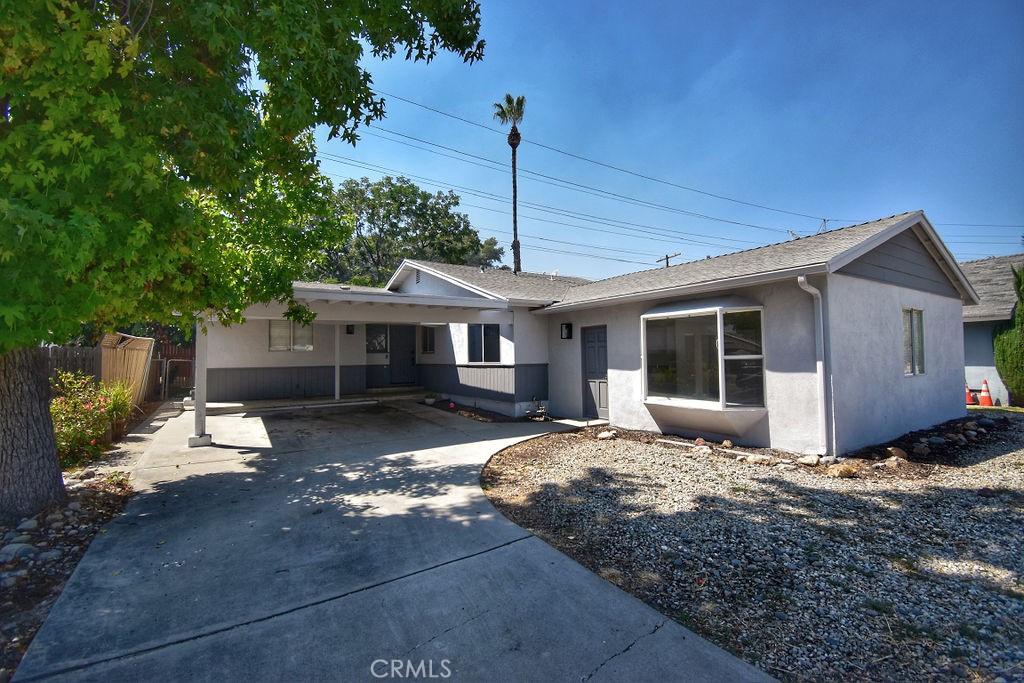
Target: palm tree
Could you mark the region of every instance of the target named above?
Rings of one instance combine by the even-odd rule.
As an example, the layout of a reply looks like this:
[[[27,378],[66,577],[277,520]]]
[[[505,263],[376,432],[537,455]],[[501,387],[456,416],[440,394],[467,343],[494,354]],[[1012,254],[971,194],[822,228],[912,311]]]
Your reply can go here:
[[[521,272],[520,244],[518,239],[517,220],[517,163],[516,150],[522,138],[516,125],[523,120],[525,105],[525,96],[514,97],[507,93],[503,102],[494,102],[494,118],[500,120],[502,124],[512,124],[507,140],[512,152],[512,199],[513,233],[512,249],[513,255],[513,273]]]

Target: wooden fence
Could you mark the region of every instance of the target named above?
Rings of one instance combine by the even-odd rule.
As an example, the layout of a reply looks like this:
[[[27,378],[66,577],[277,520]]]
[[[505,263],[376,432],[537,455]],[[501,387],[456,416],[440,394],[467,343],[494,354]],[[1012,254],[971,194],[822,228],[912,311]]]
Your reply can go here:
[[[69,372],[80,372],[97,377],[101,376],[102,350],[97,347],[48,346],[39,348],[40,355],[48,361],[50,377],[55,377],[57,370]]]

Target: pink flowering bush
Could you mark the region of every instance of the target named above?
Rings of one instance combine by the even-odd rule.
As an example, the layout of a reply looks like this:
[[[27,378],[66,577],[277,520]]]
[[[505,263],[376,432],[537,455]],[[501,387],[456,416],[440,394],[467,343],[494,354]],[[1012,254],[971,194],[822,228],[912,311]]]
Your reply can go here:
[[[116,430],[129,416],[132,409],[130,388],[124,383],[108,383],[95,381],[92,377],[79,372],[58,371],[52,385],[54,395],[50,406],[61,467],[66,468],[86,463],[103,453]]]

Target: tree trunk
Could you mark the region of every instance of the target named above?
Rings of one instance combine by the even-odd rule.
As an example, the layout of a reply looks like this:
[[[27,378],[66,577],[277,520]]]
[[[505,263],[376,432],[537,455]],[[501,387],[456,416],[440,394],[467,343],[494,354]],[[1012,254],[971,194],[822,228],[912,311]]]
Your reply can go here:
[[[0,519],[10,520],[33,515],[51,504],[62,502],[66,496],[58,460],[56,444],[49,408],[49,389],[46,362],[34,349],[21,348],[0,355]]]
[[[513,222],[513,239],[512,243],[513,259],[513,272],[517,273],[521,272],[520,243],[518,239],[517,220],[517,169],[516,146],[512,146],[512,196],[513,204],[512,208]],[[515,125],[512,129],[515,130]]]

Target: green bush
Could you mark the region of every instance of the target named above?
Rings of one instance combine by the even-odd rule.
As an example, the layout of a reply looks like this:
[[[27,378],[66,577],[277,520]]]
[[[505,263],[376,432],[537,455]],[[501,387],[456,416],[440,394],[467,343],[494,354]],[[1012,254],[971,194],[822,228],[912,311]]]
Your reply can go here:
[[[1000,324],[995,328],[993,336],[995,363],[998,372],[1010,395],[1010,405],[1024,405],[1024,269],[1019,271],[1011,267],[1014,278],[1014,285],[1018,300],[1015,306],[1012,321]]]
[[[131,388],[125,383],[102,383],[83,373],[58,371],[57,376],[52,382],[54,396],[50,406],[61,467],[66,468],[87,463],[105,451],[115,432],[132,413]]]

